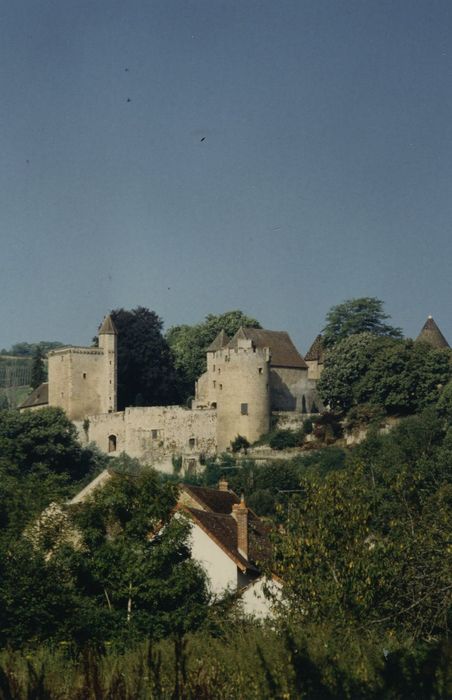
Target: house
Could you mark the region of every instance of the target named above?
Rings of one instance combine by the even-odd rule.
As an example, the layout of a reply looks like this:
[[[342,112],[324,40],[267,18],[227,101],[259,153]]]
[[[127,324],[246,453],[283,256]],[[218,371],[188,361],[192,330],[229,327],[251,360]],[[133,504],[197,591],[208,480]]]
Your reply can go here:
[[[211,592],[216,595],[235,591],[240,596],[245,613],[263,617],[271,616],[272,603],[270,598],[265,595],[265,586],[276,596],[282,585],[276,578],[266,580],[262,574],[263,569],[271,560],[271,546],[268,529],[256,514],[248,508],[243,497],[239,498],[228,486],[226,480],[221,480],[217,489],[181,484],[178,505],[178,512],[186,516],[191,526],[191,556],[202,565],[210,582]]]

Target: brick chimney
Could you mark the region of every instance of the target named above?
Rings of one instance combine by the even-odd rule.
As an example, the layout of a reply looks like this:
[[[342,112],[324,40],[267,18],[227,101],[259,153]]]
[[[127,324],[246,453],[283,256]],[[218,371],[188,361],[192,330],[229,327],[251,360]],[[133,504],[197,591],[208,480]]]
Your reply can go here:
[[[225,492],[228,491],[228,482],[223,478],[221,478],[218,484],[218,489]]]
[[[247,508],[243,494],[242,495],[241,500],[239,504],[234,504],[232,510],[232,515],[235,519],[237,523],[237,548],[240,554],[246,559],[248,559],[248,508]]]

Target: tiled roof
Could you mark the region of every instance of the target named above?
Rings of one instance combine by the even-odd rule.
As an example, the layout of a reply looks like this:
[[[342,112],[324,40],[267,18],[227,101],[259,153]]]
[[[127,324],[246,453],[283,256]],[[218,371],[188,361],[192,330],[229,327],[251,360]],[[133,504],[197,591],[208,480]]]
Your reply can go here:
[[[437,349],[450,348],[449,344],[440,330],[433,318],[429,316],[415,342],[423,342]]]
[[[252,328],[240,328],[230,342],[228,347],[232,349],[237,348],[237,342],[239,338],[244,338],[252,341],[256,348],[269,348],[271,355],[270,365],[276,367],[297,368],[306,369],[307,366],[303,358],[296,348],[287,332],[281,331],[275,331]]]
[[[110,314],[108,314],[104,319],[99,329],[98,334],[108,334],[117,335],[117,330],[114,324]]]
[[[39,386],[20,404],[19,409],[31,408],[48,404],[48,382],[44,383]]]
[[[231,514],[233,505],[240,503],[240,499],[233,491],[222,491],[218,489],[206,488],[183,484],[180,488],[189,494],[203,510],[216,513]]]
[[[256,516],[249,518],[248,523],[249,540],[248,547],[248,560],[241,555],[237,548],[237,523],[233,516],[220,513],[214,513],[192,508],[184,508],[190,516],[223,550],[237,565],[242,570],[258,572],[258,565],[270,557],[270,544],[267,531],[262,523]]]
[[[323,364],[324,358],[324,350],[322,340],[322,334],[317,335],[317,336],[306,354],[304,359],[307,361],[316,361]]]
[[[220,332],[206,350],[206,352],[214,352],[221,349],[227,345],[229,341],[228,337],[224,330],[221,330]]]

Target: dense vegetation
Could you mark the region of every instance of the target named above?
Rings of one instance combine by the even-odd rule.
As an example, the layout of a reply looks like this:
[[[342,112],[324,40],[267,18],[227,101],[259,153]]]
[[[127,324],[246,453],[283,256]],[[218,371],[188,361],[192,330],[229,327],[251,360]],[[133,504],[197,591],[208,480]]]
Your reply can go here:
[[[361,306],[363,323],[349,323],[347,314],[341,316],[336,339],[329,345],[321,387],[337,411],[305,422],[300,433],[273,430],[265,439],[278,456],[280,447],[301,443],[303,436],[314,432],[317,448],[263,464],[249,458],[247,441],[236,439],[236,452],[206,463],[204,472],[191,481],[215,487],[222,476],[269,525],[275,552],[266,574],[276,574],[283,585],[274,620],[264,623],[245,617],[235,596],[212,600],[202,571],[190,558],[186,523],[171,517],[177,496],[177,476],[166,478],[124,456],[116,459],[113,477],[86,502],[68,507],[63,504],[106,467],[108,459],[91,448],[80,448],[74,427],[57,408],[28,413],[0,412],[0,698],[218,698],[448,698],[452,695],[450,626],[452,603],[450,525],[452,513],[452,385],[449,353],[398,338],[399,332],[386,325],[381,305],[373,304],[374,326]],[[183,359],[184,333],[174,332],[171,352],[162,335],[160,319],[143,314],[155,329],[155,341],[169,361],[167,379],[175,369],[176,339]],[[352,449],[335,442],[341,428],[338,416],[350,427],[368,427],[367,439]],[[381,421],[389,412],[402,417],[388,433],[380,433]]]

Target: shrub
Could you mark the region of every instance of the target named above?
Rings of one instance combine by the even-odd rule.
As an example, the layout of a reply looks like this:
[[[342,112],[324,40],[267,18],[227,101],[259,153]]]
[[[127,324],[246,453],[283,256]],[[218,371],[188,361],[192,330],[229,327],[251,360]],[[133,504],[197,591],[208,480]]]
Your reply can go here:
[[[313,431],[313,423],[311,419],[305,419],[303,422],[303,430],[306,435],[308,435],[312,433]]]
[[[296,431],[286,430],[279,430],[272,434],[269,440],[269,444],[272,449],[279,450],[300,446],[303,442],[304,434],[303,430]]]
[[[250,445],[249,441],[244,436],[238,435],[237,436],[231,443],[231,448],[233,453],[235,453],[241,451],[242,449],[246,452]]]

